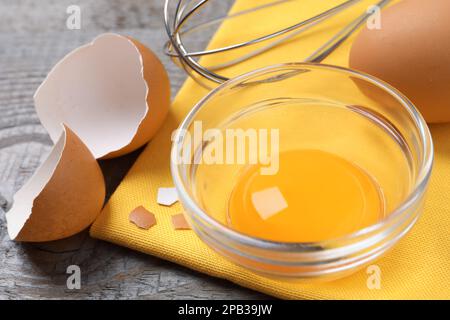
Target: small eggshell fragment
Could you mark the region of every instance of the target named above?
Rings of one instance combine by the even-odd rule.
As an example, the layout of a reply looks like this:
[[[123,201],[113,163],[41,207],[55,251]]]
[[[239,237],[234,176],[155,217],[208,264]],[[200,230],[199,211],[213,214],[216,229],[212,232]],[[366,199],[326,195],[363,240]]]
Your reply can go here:
[[[155,134],[163,122],[168,112],[170,101],[170,86],[167,74],[163,66],[154,53],[134,39],[115,34],[102,34],[91,43],[76,49],[63,58],[50,72],[35,94],[35,105],[39,118],[55,143],[61,134],[60,123],[66,123],[87,146],[95,158],[111,158],[131,152],[148,142]]]
[[[171,206],[172,205],[178,201],[178,196],[175,188],[160,188],[158,189],[157,198],[157,203],[161,205],[167,206]]]
[[[254,192],[251,197],[252,203],[255,209],[263,220],[266,220],[275,215],[286,209],[288,205],[283,195],[278,187],[272,187],[256,192]]]
[[[183,214],[181,213],[182,214],[177,214],[172,216],[171,218],[172,220],[172,224],[175,230],[189,230],[191,229]]]
[[[397,88],[411,100],[429,123],[450,121],[450,44],[448,40],[450,33],[450,0],[409,0],[400,2],[381,11],[381,30],[364,28],[357,37],[351,49],[349,64],[351,68],[371,74],[387,82]]]
[[[39,242],[56,240],[68,237],[77,233],[88,227],[95,219],[100,212],[105,198],[105,183],[100,167],[89,150],[83,143],[67,126],[63,126],[62,135],[53,148],[48,157],[31,178],[14,196],[14,204],[10,211],[6,213],[8,231],[10,238],[19,241]]]
[[[136,208],[129,214],[129,221],[133,223],[138,227],[142,229],[146,229],[147,230],[156,224],[156,219],[153,213],[152,213],[147,210],[142,206],[140,206]]]

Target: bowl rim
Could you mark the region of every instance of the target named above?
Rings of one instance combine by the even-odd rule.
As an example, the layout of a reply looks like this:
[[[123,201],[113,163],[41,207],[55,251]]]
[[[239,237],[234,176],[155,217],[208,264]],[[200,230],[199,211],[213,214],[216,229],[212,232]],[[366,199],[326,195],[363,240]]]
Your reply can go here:
[[[431,134],[424,118],[410,100],[398,90],[386,82],[366,73],[345,67],[321,63],[299,62],[290,62],[271,65],[256,69],[233,78],[219,85],[198,101],[185,117],[179,126],[173,138],[170,165],[173,181],[182,203],[187,205],[192,213],[186,212],[193,220],[201,219],[222,233],[223,235],[236,241],[243,245],[267,249],[273,249],[285,251],[295,251],[299,249],[316,251],[318,246],[325,248],[334,247],[341,242],[346,243],[351,240],[379,231],[385,226],[395,222],[411,206],[425,191],[430,178],[434,160],[434,149]],[[173,160],[178,154],[179,146],[183,143],[182,129],[187,129],[195,119],[196,115],[208,101],[223,90],[250,78],[278,69],[293,68],[303,68],[324,69],[356,76],[381,88],[399,101],[412,118],[419,132],[421,145],[424,150],[421,160],[422,165],[419,170],[414,186],[405,199],[383,219],[376,223],[346,235],[316,242],[284,242],[269,240],[251,236],[232,229],[213,218],[201,208],[190,195],[180,173],[182,164]]]

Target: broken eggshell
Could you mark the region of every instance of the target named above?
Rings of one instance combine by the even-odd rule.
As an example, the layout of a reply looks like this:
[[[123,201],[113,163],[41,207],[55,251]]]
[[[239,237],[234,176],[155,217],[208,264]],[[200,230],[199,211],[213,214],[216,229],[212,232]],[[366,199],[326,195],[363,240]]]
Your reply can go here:
[[[38,169],[28,182],[15,194],[13,207],[6,214],[8,232],[11,239],[19,241],[41,242],[61,239],[76,234],[89,226],[95,219],[100,212],[105,198],[105,185],[101,169],[91,153],[81,140],[66,126],[62,126],[62,133],[46,160]]]
[[[35,94],[35,105],[39,118],[55,143],[62,133],[60,123],[66,123],[87,146],[95,158],[111,158],[131,152],[148,142],[155,134],[163,122],[168,112],[170,101],[170,86],[168,76],[163,66],[154,53],[134,39],[115,34],[102,34],[91,43],[76,49],[63,58],[50,72]]]
[[[158,189],[157,198],[157,203],[161,205],[167,206],[171,206],[178,201],[178,195],[176,189],[177,188],[171,187],[169,188],[160,188]]]

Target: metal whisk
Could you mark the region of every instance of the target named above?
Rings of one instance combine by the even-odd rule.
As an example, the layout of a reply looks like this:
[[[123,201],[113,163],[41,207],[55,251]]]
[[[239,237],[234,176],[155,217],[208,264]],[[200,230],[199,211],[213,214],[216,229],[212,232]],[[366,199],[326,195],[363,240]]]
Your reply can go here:
[[[221,75],[217,72],[226,67],[235,65],[271,49],[345,10],[363,0],[348,0],[308,19],[272,33],[243,42],[209,50],[189,51],[183,40],[183,36],[197,32],[226,20],[249,14],[288,2],[297,0],[278,0],[246,10],[204,22],[193,26],[185,27],[190,19],[194,17],[209,0],[177,0],[174,13],[170,14],[170,0],[166,0],[164,8],[164,19],[166,29],[169,39],[165,47],[165,52],[192,77],[198,81],[196,74],[213,82],[220,83],[227,81],[227,77]],[[347,25],[302,61],[320,63],[329,55],[369,18],[375,11],[367,10]],[[204,67],[198,61],[198,57],[217,54],[265,42],[271,40],[271,42],[235,59],[212,66]],[[381,9],[392,0],[382,0],[373,5]],[[203,86],[205,83],[200,82]]]

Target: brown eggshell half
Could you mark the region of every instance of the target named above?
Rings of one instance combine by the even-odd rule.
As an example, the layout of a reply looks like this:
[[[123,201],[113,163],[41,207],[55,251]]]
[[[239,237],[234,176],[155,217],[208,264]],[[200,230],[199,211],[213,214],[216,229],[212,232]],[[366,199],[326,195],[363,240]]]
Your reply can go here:
[[[63,58],[50,72],[35,94],[35,105],[39,118],[55,143],[61,134],[60,123],[66,123],[87,146],[95,158],[111,158],[131,152],[148,142],[161,126],[168,112],[170,101],[170,86],[168,77],[164,67],[153,52],[134,39],[115,34],[102,34],[92,42],[76,49]]]
[[[349,63],[350,67],[373,75],[389,83],[398,89],[409,98],[422,114],[427,122],[450,122],[450,43],[449,39],[450,33],[450,0],[409,0],[400,2],[381,11],[381,29],[369,29],[365,27],[356,38],[351,50]]]
[[[26,184],[15,194],[13,207],[6,214],[9,235],[11,239],[19,241],[39,242],[56,240],[68,237],[77,233],[88,227],[95,219],[100,212],[105,198],[105,184],[101,170],[97,162],[85,144],[67,126],[63,126],[62,134],[45,161]]]

